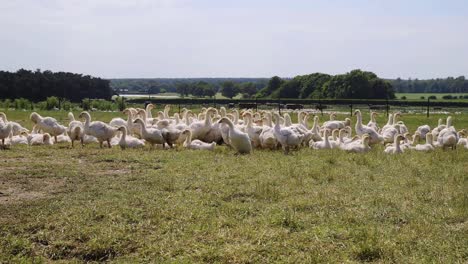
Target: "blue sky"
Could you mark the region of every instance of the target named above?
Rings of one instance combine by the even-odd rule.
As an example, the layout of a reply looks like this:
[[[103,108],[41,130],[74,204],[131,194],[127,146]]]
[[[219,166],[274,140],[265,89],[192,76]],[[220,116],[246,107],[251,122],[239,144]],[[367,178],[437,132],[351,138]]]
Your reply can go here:
[[[312,1],[246,0],[231,1],[195,0],[16,0],[1,2],[0,7],[0,69],[13,71],[20,68],[78,72],[108,78],[141,77],[269,77],[276,75],[287,77],[315,72],[344,73],[356,68],[372,71],[385,78],[429,78],[468,75],[468,1],[454,0],[415,0],[411,1],[347,0]]]

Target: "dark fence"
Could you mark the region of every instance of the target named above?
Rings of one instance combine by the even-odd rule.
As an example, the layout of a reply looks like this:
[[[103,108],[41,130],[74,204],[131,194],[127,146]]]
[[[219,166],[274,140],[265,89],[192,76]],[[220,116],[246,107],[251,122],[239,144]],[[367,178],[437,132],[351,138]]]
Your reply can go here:
[[[392,106],[417,106],[424,107],[428,106],[433,107],[468,107],[468,101],[443,101],[439,100],[433,101],[409,100],[386,100],[364,99],[281,99],[218,99],[196,98],[135,98],[133,99],[129,98],[126,102],[135,103],[142,103],[150,102],[154,104],[187,105],[223,105],[234,104],[238,106],[271,105],[293,105],[301,107],[297,105],[308,106],[313,106],[330,105],[341,105],[345,106],[354,105],[368,105],[370,109],[386,109],[387,105]]]

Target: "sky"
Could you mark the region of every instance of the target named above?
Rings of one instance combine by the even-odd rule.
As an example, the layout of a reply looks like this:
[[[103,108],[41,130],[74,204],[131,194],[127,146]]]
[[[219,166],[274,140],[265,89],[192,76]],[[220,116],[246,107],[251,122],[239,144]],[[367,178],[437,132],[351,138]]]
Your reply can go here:
[[[18,0],[12,1],[0,0],[0,70],[16,71],[20,68],[75,72],[106,78],[263,77],[279,76],[288,77],[316,72],[335,74],[345,73],[357,68],[374,72],[383,78],[441,78],[452,76],[468,75],[468,1],[462,0],[249,0]]]

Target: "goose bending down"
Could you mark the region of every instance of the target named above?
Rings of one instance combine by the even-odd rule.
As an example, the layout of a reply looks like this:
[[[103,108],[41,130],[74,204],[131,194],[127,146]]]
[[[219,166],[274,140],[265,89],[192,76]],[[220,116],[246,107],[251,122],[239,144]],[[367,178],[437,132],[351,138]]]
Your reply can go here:
[[[434,150],[434,146],[432,145],[433,139],[433,137],[431,133],[426,133],[425,139],[426,137],[426,143],[424,144],[417,144],[413,149],[417,151],[430,151]]]
[[[30,116],[31,121],[36,125],[38,129],[50,134],[51,137],[52,135],[57,143],[57,136],[66,133],[66,127],[58,123],[58,122],[55,118],[49,117],[43,117],[38,114],[39,113],[33,112]]]
[[[89,113],[85,111],[79,115],[79,118],[83,118],[85,119],[84,128],[84,133],[88,135],[93,136],[97,139],[100,144],[101,149],[103,146],[103,142],[106,141],[108,145],[109,148],[111,148],[111,139],[115,136],[117,132],[117,128],[111,126],[103,122],[99,121],[95,121],[91,122],[91,117]]]
[[[290,149],[293,148],[298,148],[301,144],[304,136],[297,133],[292,129],[288,127],[285,127],[281,128],[280,125],[280,117],[278,113],[274,113],[275,120],[275,124],[273,132],[277,140],[281,145],[285,154],[288,154]]]
[[[132,148],[141,148],[145,146],[145,145],[144,141],[141,140],[127,135],[127,130],[126,126],[122,126],[117,129],[122,133],[121,137],[119,141],[119,147],[120,145],[121,149]]]
[[[13,136],[17,136],[24,132],[24,131],[29,132],[29,130],[23,127],[18,123],[16,122],[8,121],[6,114],[2,112],[0,112],[0,123],[2,119],[5,125],[10,124],[12,125],[12,130]]]
[[[360,110],[356,110],[354,114],[357,116],[357,121],[355,126],[356,134],[360,136],[365,135],[363,134],[368,134],[370,138],[369,140],[369,144],[378,144],[384,141],[384,138],[379,134],[373,128],[366,126],[362,124],[362,118]]]
[[[358,153],[362,153],[367,152],[371,150],[371,148],[369,145],[370,136],[368,134],[364,134],[362,137],[361,142],[359,143],[353,143],[345,145],[344,145],[342,149],[348,152]]]
[[[419,126],[416,131],[417,132],[420,134],[422,138],[426,138],[426,134],[431,132],[431,130],[430,126],[426,124],[426,125]]]
[[[200,150],[208,150],[213,151],[216,145],[216,143],[215,142],[209,143],[204,142],[200,140],[194,139],[196,140],[192,140],[191,133],[192,132],[188,129],[187,129],[182,132],[185,136],[186,138],[183,144],[184,147],[189,149]]]
[[[314,149],[331,149],[333,148],[332,144],[330,144],[329,138],[330,130],[326,129],[324,132],[324,136],[322,141],[312,142],[314,141],[309,142],[309,147],[313,148]]]
[[[252,147],[250,139],[247,133],[245,133],[236,128],[231,120],[226,117],[222,117],[218,123],[227,125],[228,129],[228,134],[229,142],[230,146],[234,148],[239,154],[248,154],[252,152]]]
[[[346,118],[345,121],[333,120],[324,122],[322,127],[324,128],[322,129],[327,129],[332,131],[336,129],[342,129],[345,127],[350,125],[351,124],[351,120],[348,118]]]
[[[404,139],[403,135],[398,134],[395,138],[394,140],[394,144],[386,147],[384,151],[385,153],[390,154],[396,154],[403,153],[404,151],[400,146],[400,141]]]
[[[462,145],[466,147],[467,147],[468,143],[468,137],[466,137],[467,135],[467,133],[465,129],[461,130],[458,133],[459,141],[458,139],[457,145]]]
[[[166,141],[161,130],[159,129],[146,127],[144,122],[141,118],[137,118],[134,122],[135,124],[139,124],[141,128],[141,133],[140,131],[142,138],[143,139],[150,144],[153,149],[155,144],[162,144],[164,149]]]

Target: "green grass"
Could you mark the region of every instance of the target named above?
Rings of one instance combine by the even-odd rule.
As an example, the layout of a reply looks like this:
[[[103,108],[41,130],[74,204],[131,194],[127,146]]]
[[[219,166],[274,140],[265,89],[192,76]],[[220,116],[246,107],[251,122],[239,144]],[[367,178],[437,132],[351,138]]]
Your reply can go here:
[[[255,151],[252,155],[237,156],[223,146],[212,152],[181,150],[140,150],[100,149],[96,144],[70,150],[66,144],[49,147],[15,147],[0,152],[0,262],[60,261],[65,262],[111,261],[116,262],[213,262],[256,263],[282,262],[297,263],[385,262],[406,263],[462,263],[467,261],[468,205],[467,201],[468,151],[460,148],[454,151],[427,153],[411,152],[396,156],[385,155],[381,146],[364,155],[345,153],[337,150],[319,151],[304,149],[285,157],[280,151]],[[423,115],[406,115],[402,118],[412,130],[420,123],[437,123],[437,115],[427,120]],[[9,111],[9,120],[22,120],[26,125],[28,112]],[[468,116],[456,115],[453,124],[458,128],[468,127]],[[110,120],[116,113],[91,113],[97,119]],[[64,119],[65,112],[40,113]]]
[[[427,100],[429,96],[436,96],[437,100],[444,100],[442,97],[446,95],[450,95],[459,97],[460,96],[464,96],[468,95],[468,93],[397,93],[395,94],[397,99],[401,99],[404,95],[405,96],[407,100]],[[467,101],[468,99],[458,99],[458,98],[455,100],[460,100]],[[421,97],[424,97],[424,99],[421,99]],[[450,100],[445,100],[448,101]]]

